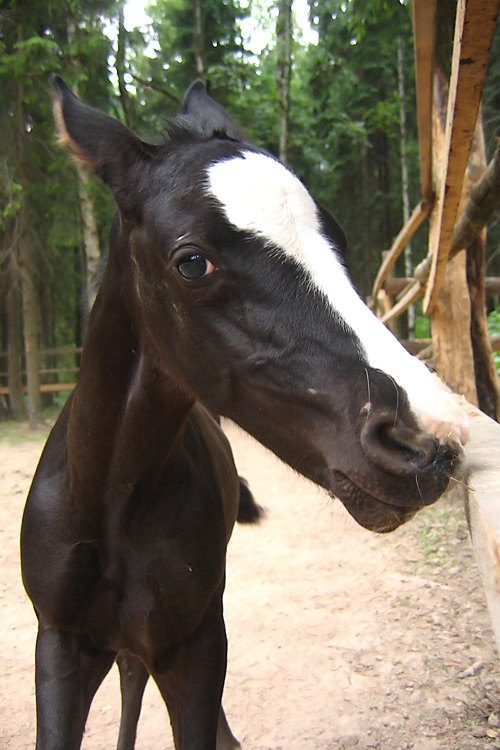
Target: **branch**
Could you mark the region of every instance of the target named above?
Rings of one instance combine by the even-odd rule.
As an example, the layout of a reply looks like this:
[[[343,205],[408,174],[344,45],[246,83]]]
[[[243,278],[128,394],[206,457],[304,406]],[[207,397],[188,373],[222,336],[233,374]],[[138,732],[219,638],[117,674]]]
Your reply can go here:
[[[424,199],[417,205],[412,214],[395,239],[390,249],[385,256],[375,280],[373,287],[372,294],[375,299],[383,283],[399,256],[406,246],[415,232],[428,214],[431,208],[431,204]]]
[[[500,201],[500,142],[499,140],[495,153],[483,175],[473,187],[461,218],[454,227],[451,246],[448,260],[452,259],[460,250],[470,246],[479,233],[490,220]],[[431,263],[431,257],[427,256],[415,269],[414,276],[423,286],[428,279]]]
[[[182,99],[176,94],[162,87],[155,82],[149,79],[145,79],[129,71],[128,71],[133,79],[143,85],[155,90],[176,102],[179,105]]]
[[[494,155],[482,177],[473,187],[461,218],[455,225],[450,253],[450,258],[457,254],[461,249],[468,247],[491,218],[500,201],[500,139]]]

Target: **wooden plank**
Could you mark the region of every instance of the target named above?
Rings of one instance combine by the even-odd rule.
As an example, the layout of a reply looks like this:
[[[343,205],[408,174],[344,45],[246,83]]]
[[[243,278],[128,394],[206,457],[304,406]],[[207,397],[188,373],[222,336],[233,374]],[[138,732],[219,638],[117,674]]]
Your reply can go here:
[[[442,284],[450,250],[470,147],[477,117],[498,12],[499,0],[458,0],[452,66],[449,89],[444,148],[444,167],[439,191],[436,215],[433,220],[437,222],[436,231],[430,233],[432,263],[424,301],[424,311],[428,312],[433,308]]]
[[[39,349],[38,353],[41,358],[47,355],[61,355],[82,354],[83,348],[81,347],[62,347],[58,348]],[[7,358],[7,351],[0,351],[0,357],[4,357]]]
[[[67,390],[71,390],[75,387],[76,383],[53,383],[51,384],[42,384],[40,387],[40,392],[54,392]],[[0,386],[0,395],[8,395],[10,391],[9,386]],[[24,393],[28,392],[26,386],[22,386],[22,392]]]
[[[433,82],[436,0],[414,0],[412,7],[414,39],[415,68],[417,99],[417,113],[422,193],[424,198],[432,202],[433,194],[431,145],[432,143],[432,128],[431,123]]]
[[[432,345],[432,338],[417,338],[415,339],[403,339],[399,341],[410,353],[415,354],[419,352],[420,350]],[[493,351],[500,351],[500,335],[495,335],[490,337],[490,340]]]
[[[472,406],[467,407],[471,420],[471,435],[465,451],[470,467],[470,473],[465,490],[465,506],[473,548],[484,586],[497,646],[500,653],[500,469],[499,465],[500,449],[500,425]]]
[[[415,208],[407,223],[403,227],[398,234],[383,261],[377,274],[373,287],[372,296],[375,299],[387,275],[394,265],[397,259],[406,246],[413,235],[430,211],[430,205],[428,201],[422,200]]]
[[[51,384],[42,384],[40,387],[41,392],[55,392],[60,391],[71,390],[75,387],[76,383],[53,383]]]
[[[383,323],[387,323],[402,313],[423,293],[424,289],[419,281],[412,281],[401,298],[388,312],[383,315],[381,319]]]
[[[58,368],[40,369],[38,373],[42,376],[53,374],[68,373],[78,373],[80,368],[76,367],[62,367]],[[24,371],[21,373],[24,374]]]
[[[410,277],[392,277],[384,281],[384,288],[387,294],[394,296],[400,294],[414,280]],[[486,277],[485,282],[486,294],[500,294],[500,277]],[[423,282],[423,279],[419,276],[419,281]],[[0,378],[2,377],[2,373],[0,373]]]
[[[51,374],[70,373],[79,373],[79,367],[61,367],[59,368],[51,368],[47,369],[43,368],[38,371],[40,376],[46,376]],[[8,374],[7,372],[0,372],[0,379],[7,378]],[[26,376],[26,371],[22,369],[20,375]]]
[[[42,358],[47,355],[60,355],[81,354],[83,350],[83,347],[62,347],[60,348],[53,348],[43,349],[39,350],[39,354]]]

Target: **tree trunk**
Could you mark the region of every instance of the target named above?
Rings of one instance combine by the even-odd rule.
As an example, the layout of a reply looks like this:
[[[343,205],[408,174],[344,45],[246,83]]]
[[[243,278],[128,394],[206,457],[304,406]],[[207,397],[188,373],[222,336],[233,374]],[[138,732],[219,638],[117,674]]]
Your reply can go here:
[[[363,258],[363,288],[362,293],[365,298],[370,292],[373,280],[371,274],[370,264],[371,256],[371,245],[368,228],[368,222],[362,222],[361,231],[361,235]],[[364,205],[368,205],[369,197],[368,163],[367,144],[365,138],[363,139],[360,148],[360,158],[359,163],[360,167],[361,187],[361,198]]]
[[[450,255],[443,288],[439,296],[438,303],[431,316],[432,334],[437,360],[438,371],[451,387],[464,395],[492,418],[500,420],[500,384],[494,363],[491,343],[487,328],[485,293],[485,246],[486,234],[484,229],[472,242],[466,232],[460,236],[467,237],[467,246],[464,241],[460,245],[466,251],[460,250],[456,244]],[[459,210],[459,216],[470,204],[470,196],[474,184],[481,180],[487,170],[481,121],[479,117],[471,149]],[[446,89],[443,76],[436,74],[436,88],[434,128],[433,133],[437,151],[436,160],[442,142],[444,115],[446,104]],[[457,263],[462,268],[459,282],[456,269]],[[431,217],[431,231],[434,224]],[[461,219],[456,226],[461,225]]]
[[[471,323],[470,328],[474,362],[474,368],[479,408],[490,417],[500,422],[500,383],[494,361],[492,345],[487,326],[485,295],[485,231],[467,249],[467,279],[471,308]]]
[[[390,188],[390,155],[387,134],[380,130],[377,130],[374,136],[374,149],[377,168],[378,187],[382,196],[381,227],[380,242],[383,247],[390,247],[394,234],[392,220]]]
[[[203,5],[202,0],[193,0],[193,15],[194,19],[193,36],[193,49],[195,60],[195,67],[197,76],[206,83],[206,71],[204,59],[204,36],[203,13]]]
[[[431,316],[431,331],[434,348],[436,369],[443,380],[455,391],[464,395],[472,403],[477,405],[477,394],[475,382],[474,363],[470,333],[470,302],[466,280],[465,261],[465,253],[461,252],[449,262],[446,271],[444,282]],[[434,187],[437,188],[443,178],[444,133],[447,101],[447,85],[442,74],[436,72],[434,79],[433,123],[432,121],[433,175]],[[435,235],[439,228],[437,218],[439,214],[439,207],[437,199],[429,218],[429,245],[433,248]]]
[[[485,272],[486,228],[478,233],[473,241],[469,240],[466,248],[467,258],[467,279],[471,308],[471,325],[470,330],[474,362],[475,377],[479,408],[492,418],[500,421],[500,383],[494,362],[492,346],[487,327],[486,305]],[[462,204],[462,208],[467,205],[474,184],[481,180],[487,169],[483,130],[481,116],[479,116],[471,148]]]
[[[401,35],[398,38],[398,85],[400,105],[400,133],[401,155],[402,200],[403,210],[403,226],[406,225],[410,217],[409,184],[407,154],[407,135],[405,101],[405,87],[404,68],[403,45]],[[409,241],[406,246],[404,252],[405,275],[410,278],[413,274],[412,253],[411,242]],[[414,338],[415,330],[415,307],[413,304],[409,306],[407,313],[408,337]]]
[[[283,163],[287,164],[289,160],[289,110],[291,67],[292,17],[292,0],[278,0],[278,16],[276,26],[277,54],[277,91],[279,111],[279,158]]]
[[[25,415],[25,409],[22,395],[21,372],[20,362],[21,356],[19,322],[19,289],[14,260],[11,258],[8,271],[9,285],[6,300],[7,332],[7,367],[10,411],[14,419],[22,419]]]
[[[127,90],[124,78],[125,72],[126,30],[124,24],[124,9],[122,3],[119,8],[118,21],[118,32],[117,51],[115,57],[115,68],[117,75],[121,104],[127,126],[131,128],[135,127],[133,105]]]
[[[85,312],[87,317],[93,305],[99,284],[99,264],[101,256],[95,211],[90,190],[90,177],[86,168],[78,161],[75,165],[77,174],[78,188],[82,219],[83,227],[83,234],[86,262],[85,300],[86,308]],[[68,41],[74,40],[75,32],[75,27],[72,19],[68,19]],[[72,60],[73,64],[78,67],[80,61]],[[76,95],[78,95],[78,88],[74,87]]]
[[[459,328],[449,333],[449,343],[456,334],[456,342],[448,348],[449,356],[458,367],[462,366],[464,370],[463,376],[467,381],[467,387],[462,390],[454,380],[447,380],[452,387],[465,393],[469,390],[476,392],[476,400],[470,399],[493,418],[500,418],[500,385],[493,361],[491,345],[487,331],[485,296],[485,232],[477,233],[473,240],[468,232],[486,221],[500,183],[493,167],[491,173],[481,189],[471,198],[474,183],[478,182],[486,171],[486,162],[480,112],[469,155],[466,175],[458,213],[462,217],[455,226],[446,277],[456,261],[467,258],[465,284],[461,283],[458,295],[448,295],[449,316],[460,315],[459,306],[466,306],[469,317],[469,327],[457,320],[456,326],[462,325],[462,336]],[[434,103],[433,107],[434,123],[433,140],[434,158],[438,157],[442,146],[447,98],[447,84],[444,77],[449,75],[456,4],[453,0],[444,0],[436,3],[436,56],[438,67],[435,73]],[[442,326],[443,339],[450,324],[442,321],[442,310],[431,315],[433,341],[437,336],[437,328]],[[442,352],[439,357],[438,368],[445,378],[449,365]],[[486,201],[484,213],[475,209],[476,198]],[[445,287],[438,298],[439,308],[446,302],[447,290]],[[434,183],[439,185],[441,176],[434,175]],[[472,360],[472,376],[469,370]]]
[[[26,142],[27,132],[25,126],[26,121],[23,108],[24,90],[21,84],[18,89],[17,110],[17,129],[16,133],[17,145],[18,179],[22,189],[22,203],[17,219],[16,235],[17,239],[16,247],[21,284],[24,344],[27,378],[28,413],[29,426],[33,430],[41,421],[42,411],[38,355],[38,334],[39,312],[38,302],[34,280],[34,265],[29,224],[27,216],[28,184],[25,173],[26,163]]]
[[[23,228],[18,245],[21,280],[24,342],[27,379],[28,413],[29,427],[34,430],[41,421],[42,411],[42,405],[40,387],[38,344],[39,320],[39,312],[37,296],[33,276],[34,266],[31,239],[24,227]]]
[[[456,392],[463,395],[473,404],[478,404],[474,367],[474,360],[469,332],[471,325],[470,301],[466,282],[465,253],[461,251],[447,266],[444,282],[431,316],[431,327],[436,369],[445,382]]]

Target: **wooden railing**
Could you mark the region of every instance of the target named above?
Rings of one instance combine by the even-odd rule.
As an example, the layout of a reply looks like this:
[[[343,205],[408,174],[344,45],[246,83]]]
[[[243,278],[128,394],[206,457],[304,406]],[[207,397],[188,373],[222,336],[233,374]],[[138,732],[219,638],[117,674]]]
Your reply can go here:
[[[78,371],[77,358],[82,352],[81,346],[70,348],[52,348],[39,350],[39,360],[40,392],[55,392],[73,389]],[[6,352],[0,352],[0,395],[9,395],[9,390],[7,367],[7,356]],[[26,393],[26,374],[24,369],[21,373],[22,391]],[[70,365],[67,361],[72,356],[74,363]]]
[[[470,147],[473,135],[496,22],[499,0],[458,0],[451,73],[443,145],[436,142],[433,153],[432,124],[435,26],[436,0],[414,0],[413,6],[417,108],[422,191],[422,199],[384,257],[374,283],[372,294],[375,309],[383,306],[382,321],[388,322],[402,313],[422,295],[424,312],[432,312],[443,281],[446,264],[455,251],[466,247],[454,233]],[[429,253],[395,300],[383,296],[388,277],[397,259],[425,217],[429,217]]]

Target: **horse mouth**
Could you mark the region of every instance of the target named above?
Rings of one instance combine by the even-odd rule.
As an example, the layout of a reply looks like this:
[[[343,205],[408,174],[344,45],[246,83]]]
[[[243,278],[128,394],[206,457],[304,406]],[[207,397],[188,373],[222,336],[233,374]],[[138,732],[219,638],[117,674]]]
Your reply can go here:
[[[343,504],[355,521],[368,530],[380,533],[389,533],[411,519],[425,504],[420,505],[402,506],[396,505],[383,501],[367,492],[340,471],[333,471],[331,478],[332,488],[330,494],[338,498]]]

